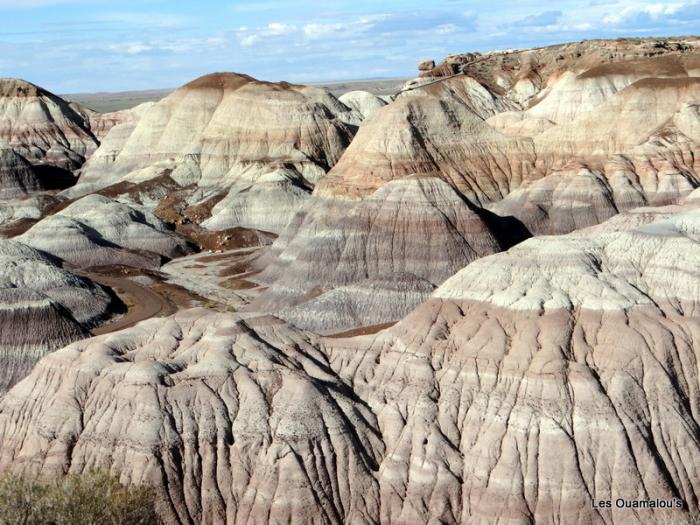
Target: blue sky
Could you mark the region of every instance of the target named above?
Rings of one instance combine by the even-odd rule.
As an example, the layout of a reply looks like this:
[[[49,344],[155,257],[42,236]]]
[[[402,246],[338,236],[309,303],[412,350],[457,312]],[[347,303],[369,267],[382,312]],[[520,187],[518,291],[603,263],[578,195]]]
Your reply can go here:
[[[25,78],[58,93],[125,90],[176,87],[200,75],[215,71],[241,71],[263,79],[308,82],[361,78],[414,76],[416,61],[423,58],[439,59],[450,53],[533,46],[598,37],[698,34],[700,26],[700,0],[661,1],[593,0],[554,2],[527,0],[393,0],[377,1],[357,0],[293,1],[271,0],[192,0],[0,0],[0,76]]]

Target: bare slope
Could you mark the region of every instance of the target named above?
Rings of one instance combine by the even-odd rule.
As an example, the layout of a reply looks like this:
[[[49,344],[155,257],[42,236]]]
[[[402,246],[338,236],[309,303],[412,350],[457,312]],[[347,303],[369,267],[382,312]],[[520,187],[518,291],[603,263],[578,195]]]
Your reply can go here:
[[[160,512],[170,521],[208,523],[247,520],[398,523],[448,523],[539,522],[628,524],[662,520],[678,521],[698,512],[700,448],[697,438],[700,391],[697,366],[700,331],[698,323],[700,214],[689,206],[641,226],[616,224],[578,235],[532,239],[507,252],[476,260],[440,287],[430,299],[392,329],[376,335],[343,340],[316,338],[268,317],[248,319],[196,310],[72,345],[43,359],[31,374],[0,402],[0,465],[29,473],[80,472],[107,460],[126,482],[154,482],[160,494]],[[593,500],[613,499],[683,501],[685,506],[669,509],[595,509]]]
[[[130,206],[100,195],[94,194],[78,200],[64,209],[43,219],[17,238],[21,242],[61,258],[79,267],[120,264],[142,267],[158,267],[163,259],[186,254],[190,249],[186,240],[171,230],[159,219],[149,211]]]
[[[0,243],[0,394],[27,375],[37,360],[51,351],[89,335],[89,329],[113,314],[120,306],[118,300],[98,285],[62,269],[59,261],[18,242],[3,239]]]
[[[137,122],[116,127],[105,137],[103,145],[85,166],[77,186],[71,190],[70,195],[79,195],[120,182],[138,183],[166,176],[182,187],[191,189],[188,204],[195,204],[216,195],[231,193],[230,201],[236,202],[236,195],[255,186],[259,179],[279,170],[286,170],[300,182],[297,187],[310,187],[335,164],[353,136],[362,116],[348,108],[331,95],[320,89],[283,83],[260,82],[248,76],[229,73],[216,73],[193,81],[150,107],[140,108]],[[293,188],[289,188],[292,199],[305,198]],[[285,226],[291,217],[288,212],[281,220]],[[269,197],[274,200],[276,191],[285,189],[277,187]],[[216,212],[226,212],[220,206]]]
[[[98,146],[98,141],[92,132],[85,116],[65,101],[35,85],[21,80],[11,79],[0,79],[0,147],[12,149],[33,164],[72,170],[78,168]]]

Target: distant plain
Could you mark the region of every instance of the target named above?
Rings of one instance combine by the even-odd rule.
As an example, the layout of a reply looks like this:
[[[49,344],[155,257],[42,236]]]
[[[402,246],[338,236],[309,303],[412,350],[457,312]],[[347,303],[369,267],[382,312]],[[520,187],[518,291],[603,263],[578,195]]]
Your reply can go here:
[[[120,92],[108,92],[69,94],[60,95],[65,99],[76,102],[102,113],[122,110],[131,108],[145,102],[158,101],[172,92],[175,88]],[[327,89],[335,95],[339,96],[350,91],[359,90],[367,91],[377,95],[391,95],[398,91],[409,78],[393,78],[389,79],[379,79],[336,81],[328,83],[308,83],[311,85]]]

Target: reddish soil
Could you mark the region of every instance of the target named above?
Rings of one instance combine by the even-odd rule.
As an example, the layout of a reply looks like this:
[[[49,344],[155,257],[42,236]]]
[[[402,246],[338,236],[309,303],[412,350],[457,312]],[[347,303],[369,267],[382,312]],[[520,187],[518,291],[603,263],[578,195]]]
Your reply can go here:
[[[358,328],[335,334],[325,336],[325,337],[334,339],[339,338],[346,338],[367,335],[375,334],[390,327],[395,325],[397,322],[391,322],[376,325],[372,325]]]
[[[189,308],[197,305],[208,306],[212,302],[179,286],[165,282],[163,276],[157,272],[122,266],[109,266],[92,268],[80,273],[92,280],[113,289],[129,309],[123,317],[112,323],[97,328],[92,331],[94,335],[101,335],[130,327],[141,321],[154,317],[161,317],[170,315],[180,309]],[[146,276],[153,280],[153,284],[143,285],[131,279],[137,276]]]
[[[258,285],[243,278],[236,277],[228,279],[220,283],[219,285],[229,289],[236,290],[243,290],[257,288]]]
[[[152,317],[169,315],[177,311],[167,300],[147,287],[125,278],[113,277],[99,274],[85,273],[83,275],[105,286],[112,288],[129,309],[126,314],[115,322],[91,330],[94,335],[102,335],[127,328]]]
[[[0,227],[0,238],[11,238],[23,234],[35,224],[39,221],[36,219],[22,219]]]
[[[240,276],[240,274],[250,275],[250,265],[248,261],[236,261],[231,264],[225,268],[219,271],[218,275],[221,277],[225,277]]]

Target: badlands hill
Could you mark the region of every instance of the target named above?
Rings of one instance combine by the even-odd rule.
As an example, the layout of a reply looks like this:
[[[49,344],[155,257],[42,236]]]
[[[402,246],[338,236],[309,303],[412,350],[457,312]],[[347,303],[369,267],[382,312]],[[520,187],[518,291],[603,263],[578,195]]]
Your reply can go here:
[[[12,79],[0,79],[0,147],[11,149],[33,164],[72,170],[78,168],[98,146],[99,142],[91,131],[85,115],[62,99],[30,83]]]
[[[318,329],[317,295],[331,293],[338,287],[364,288],[359,295],[375,294],[378,289],[368,273],[345,279],[341,266],[348,260],[361,269],[366,263],[383,269],[382,281],[387,290],[401,289],[405,273],[392,270],[396,257],[346,242],[348,223],[334,224],[327,216],[351,217],[383,194],[384,187],[417,175],[443,181],[485,220],[486,229],[506,248],[532,234],[566,233],[599,223],[623,211],[642,206],[678,203],[700,184],[696,161],[700,147],[699,78],[700,44],[692,39],[685,41],[634,41],[627,50],[621,42],[586,43],[558,48],[500,53],[481,57],[471,55],[450,75],[442,75],[439,68],[408,84],[392,103],[373,112],[363,123],[350,146],[330,172],[316,186],[313,199],[278,240],[271,253],[272,260],[257,279],[269,289],[258,304],[268,309],[280,304],[279,314],[309,329]],[[388,312],[379,305],[373,309],[349,299],[343,288],[342,303],[348,308],[385,319]],[[407,311],[418,304],[415,292],[408,292],[392,296],[392,304],[404,304],[395,311]],[[426,264],[411,273],[437,286],[443,282]],[[422,240],[410,223],[391,230],[393,239],[414,235]],[[538,81],[528,97],[523,96],[522,82],[536,77]],[[565,57],[554,68],[548,61],[555,49]],[[308,252],[326,265],[306,264]],[[367,236],[376,226],[369,220],[361,226]],[[480,75],[472,74],[471,61],[479,62]],[[415,250],[422,255],[424,247],[417,242]],[[619,53],[606,52],[612,45]]]
[[[276,84],[258,81],[245,75],[221,73],[203,77],[190,83],[153,105],[132,110],[139,111],[135,121],[116,126],[107,134],[101,147],[85,166],[77,186],[70,190],[70,195],[80,195],[118,183],[138,183],[166,176],[182,187],[193,187],[190,203],[216,196],[228,196],[216,209],[217,218],[210,223],[210,227],[235,226],[269,228],[274,232],[280,231],[291,218],[300,199],[307,197],[316,182],[336,163],[351,140],[362,116],[344,105],[331,95],[320,89],[283,83]],[[237,204],[243,199],[247,206],[265,206],[265,191],[258,191],[257,183],[264,185],[274,180],[278,197],[277,220],[257,222],[261,217],[239,212]],[[273,173],[285,173],[280,180]]]
[[[121,310],[122,305],[114,295],[88,279],[80,277],[63,269],[60,261],[19,242],[2,240],[0,246],[0,394],[28,374],[38,359],[50,352],[89,335],[90,329]]]
[[[415,305],[425,300],[438,285],[472,260],[501,251],[502,244],[484,219],[450,186],[439,179],[416,176],[390,182],[359,203],[319,199],[313,206],[302,212],[272,247],[273,260],[255,280],[272,286],[252,307],[266,311],[284,306],[279,315],[309,329],[332,333],[363,326],[386,323],[402,317]]]
[[[75,343],[44,358],[27,378],[0,401],[0,466],[35,474],[78,472],[107,460],[125,481],[154,483],[160,493],[160,512],[171,522],[217,523],[254,520],[294,522],[450,523],[541,522],[620,524],[683,519],[697,511],[700,492],[697,347],[700,286],[700,216],[693,206],[670,208],[649,223],[628,228],[625,221],[568,236],[539,238],[467,265],[394,328],[375,335],[340,340],[319,338],[266,316],[249,319],[194,310],[118,333]],[[683,500],[687,507],[671,509],[595,509],[593,500],[617,498]]]
[[[11,149],[0,149],[0,200],[6,200],[24,196],[30,193],[43,190],[41,182],[36,172],[29,162]]]
[[[698,378],[700,290],[700,45],[697,38],[581,42],[539,49],[449,56],[442,64],[422,63],[420,76],[387,100],[356,92],[338,98],[318,88],[258,81],[240,74],[214,74],[195,80],[159,101],[107,116],[57,101],[76,114],[100,145],[73,174],[78,185],[56,194],[44,188],[40,164],[20,147],[2,147],[0,217],[23,218],[0,244],[2,318],[0,396],[0,470],[50,477],[106,465],[125,483],[152,483],[165,523],[577,523],[586,524],[691,523],[700,511],[700,382]],[[182,311],[132,325],[120,319],[108,334],[90,337],[90,331],[121,308],[113,293],[77,273],[141,289]],[[595,508],[593,501],[613,499],[672,501],[670,509]],[[139,299],[114,285],[133,315]]]
[[[187,240],[172,231],[151,212],[121,203],[104,196],[93,194],[78,200],[64,209],[43,219],[15,239],[35,248],[60,258],[78,267],[85,267],[124,264],[135,267],[159,267],[163,258],[171,258],[184,255],[191,250]]]
[[[0,79],[0,227],[5,230],[13,231],[18,224],[40,218],[55,201],[47,192],[63,189],[75,183],[79,169],[90,155],[98,148],[101,139],[115,124],[131,121],[131,112],[100,114],[74,103],[70,103],[31,83],[15,79]]]

